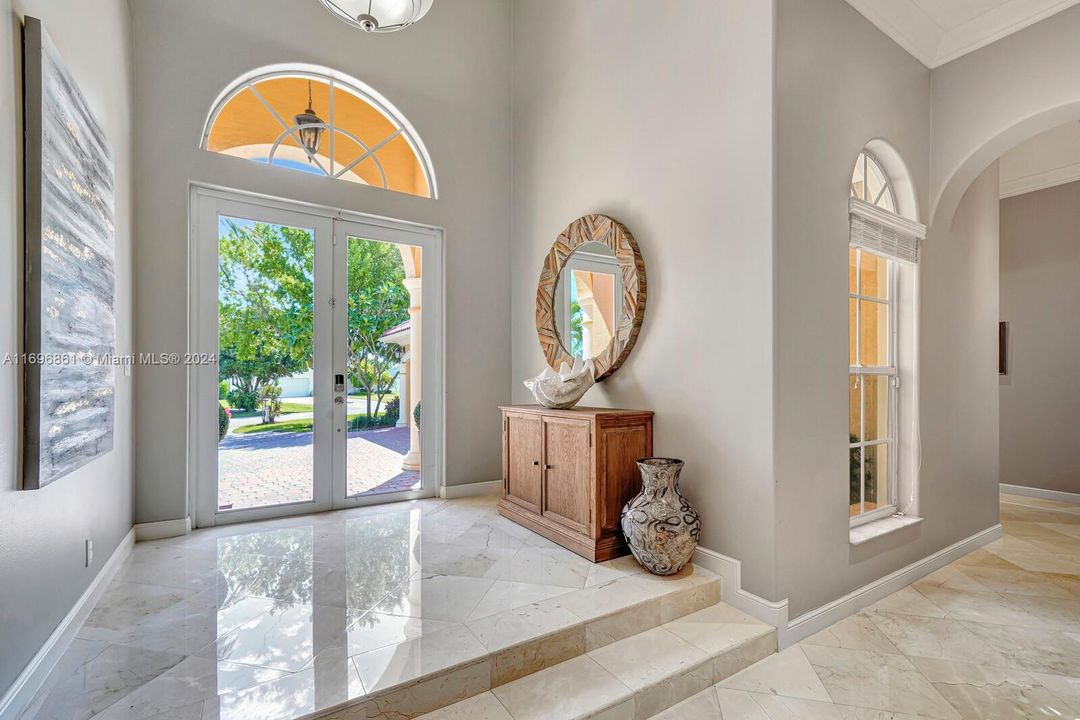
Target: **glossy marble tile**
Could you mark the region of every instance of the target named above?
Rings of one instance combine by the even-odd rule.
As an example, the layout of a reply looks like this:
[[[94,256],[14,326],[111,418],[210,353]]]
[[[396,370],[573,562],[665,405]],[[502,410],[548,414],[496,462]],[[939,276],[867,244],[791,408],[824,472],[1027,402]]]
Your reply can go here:
[[[515,720],[573,720],[586,711],[605,706],[618,706],[633,698],[633,691],[613,676],[587,654],[494,689],[493,693]]]
[[[867,614],[859,613],[848,617],[828,628],[819,632],[804,640],[804,644],[898,654],[901,653],[898,649]]]
[[[912,656],[974,662],[985,665],[1004,666],[1008,664],[1007,658],[973,632],[962,622],[949,618],[934,618],[879,611],[863,611],[866,617],[892,645],[893,651]]]
[[[908,586],[894,593],[871,605],[870,609],[922,616],[933,617],[947,617],[946,611],[936,605],[912,587]]]
[[[440,709],[485,692],[490,688],[490,675],[489,662],[485,660],[459,667],[451,671],[432,676],[413,684],[409,684],[371,697],[367,702],[367,720],[400,720],[404,718],[411,718]]]
[[[495,580],[462,576],[421,574],[390,591],[384,599],[374,608],[378,612],[459,623],[465,621],[492,587]]]
[[[953,590],[945,588],[928,588],[924,587],[917,590],[934,604],[947,612],[950,617],[967,621],[1030,627],[1048,627],[1048,623],[1044,620],[1026,610],[1024,601],[1012,601],[1004,595],[995,593],[977,593]]]
[[[831,698],[817,673],[804,653],[804,648],[795,644],[718,683],[718,687],[760,693],[773,694],[829,702]]]
[[[427,714],[423,715],[420,720],[514,720],[508,711],[490,691],[481,694]]]
[[[76,641],[82,647],[75,647],[71,662],[61,661],[56,671],[56,681],[50,684],[50,691],[33,716],[42,720],[68,720],[72,718],[86,718],[102,713],[115,703],[121,702],[129,695],[178,664],[184,659],[182,655],[116,645],[102,645]]]
[[[402,642],[355,655],[352,658],[364,687],[369,694],[418,679],[436,672],[447,670],[487,658],[487,650],[464,625],[454,625],[448,628],[427,634]]]
[[[1027,671],[1043,672],[1080,677],[1080,641],[1059,629],[1045,629],[965,622],[965,627],[1005,658],[1009,666]]]
[[[900,655],[808,645],[804,645],[803,650],[834,703],[917,715],[944,720],[960,720],[961,716],[919,671],[909,658]]]
[[[468,627],[489,651],[499,651],[525,641],[541,637],[580,624],[580,619],[563,605],[562,598],[558,597],[469,622]]]
[[[752,698],[764,712],[766,717],[770,720],[841,720],[840,707],[829,703],[771,695],[753,694]]]
[[[721,708],[717,696],[717,691],[716,687],[710,687],[686,699],[666,710],[654,716],[655,720],[715,720],[729,717],[729,714],[721,714]]]
[[[346,629],[346,642],[347,656],[357,655],[391,645],[395,645],[449,628],[454,627],[453,623],[444,621],[389,614],[373,611],[364,614]]]
[[[710,686],[713,682],[711,656],[663,628],[655,628],[588,653],[590,657],[621,682],[635,692],[636,715],[643,720]]]
[[[709,654],[718,655],[751,640],[775,633],[774,628],[728,605],[720,604],[701,610],[664,624],[664,629]]]
[[[466,620],[474,620],[486,617],[510,610],[574,592],[573,588],[558,586],[500,580],[493,583],[477,605],[470,613]]]
[[[584,588],[592,563],[561,547],[553,547],[545,548],[528,546],[521,549],[502,565],[490,576],[496,579],[560,586],[576,589]]]
[[[973,664],[913,657],[913,662],[941,694],[966,718],[1024,717],[1029,718],[1053,717],[1064,718],[1075,714],[1068,705],[1033,678],[1024,672],[1006,668],[981,666]]]
[[[434,720],[596,717],[602,720],[661,718],[901,720],[1016,717],[1080,718],[1080,510],[1011,500],[1002,507],[1004,537],[779,654],[774,630],[717,601],[720,587],[715,575],[692,567],[668,579],[647,574],[629,557],[594,565],[495,514],[493,497],[457,501],[429,500],[222,528],[138,546],[22,719],[187,720],[321,716],[334,720],[395,720],[431,713]]]
[[[1073,714],[1080,718],[1080,677],[1071,677],[1035,672],[1028,672],[1028,675],[1071,708]]]
[[[323,649],[328,649],[339,644],[342,631],[346,624],[346,611],[340,607],[299,604],[274,607],[252,620],[222,635],[207,651],[221,661],[251,665],[293,672],[305,669]]]

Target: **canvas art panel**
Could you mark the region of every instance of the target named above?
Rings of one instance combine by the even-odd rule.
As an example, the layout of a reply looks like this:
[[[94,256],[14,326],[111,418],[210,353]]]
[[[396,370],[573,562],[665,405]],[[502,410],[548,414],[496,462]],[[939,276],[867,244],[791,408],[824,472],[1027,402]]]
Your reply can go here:
[[[26,298],[24,360],[25,435],[23,465],[23,489],[38,489],[56,480],[113,449],[115,372],[115,328],[114,313],[115,273],[114,178],[112,153],[105,135],[81,91],[39,20],[25,17],[24,36]]]

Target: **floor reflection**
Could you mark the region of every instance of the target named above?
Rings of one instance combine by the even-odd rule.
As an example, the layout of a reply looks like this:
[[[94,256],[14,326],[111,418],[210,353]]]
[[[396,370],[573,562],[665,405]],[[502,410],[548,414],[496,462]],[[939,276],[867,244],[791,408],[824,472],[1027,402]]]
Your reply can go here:
[[[447,501],[432,499],[194,531],[186,537],[137,544],[22,720],[55,720],[94,716],[106,720],[222,720],[294,718],[414,680],[423,674],[486,656],[487,650],[469,623],[584,587],[592,564],[497,515],[491,497]],[[633,570],[606,569],[613,577]]]

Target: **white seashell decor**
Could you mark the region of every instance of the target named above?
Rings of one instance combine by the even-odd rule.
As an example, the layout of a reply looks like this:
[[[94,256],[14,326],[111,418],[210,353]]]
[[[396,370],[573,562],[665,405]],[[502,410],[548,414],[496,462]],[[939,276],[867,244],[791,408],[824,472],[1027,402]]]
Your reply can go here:
[[[593,359],[586,360],[576,357],[572,368],[564,362],[557,373],[548,366],[539,376],[524,380],[524,385],[530,390],[539,405],[553,409],[569,409],[578,403],[588,389],[595,384]]]

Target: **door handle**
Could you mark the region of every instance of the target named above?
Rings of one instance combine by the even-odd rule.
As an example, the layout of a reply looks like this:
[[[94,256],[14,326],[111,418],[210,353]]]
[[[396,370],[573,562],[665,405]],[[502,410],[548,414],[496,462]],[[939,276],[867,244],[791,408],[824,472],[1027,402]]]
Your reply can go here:
[[[334,399],[334,403],[337,405],[341,405],[345,403],[345,398],[341,396],[336,396]]]

